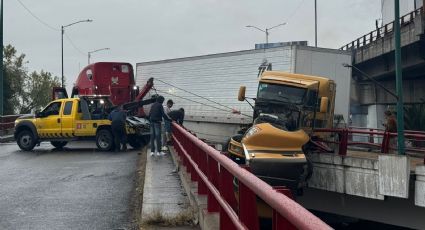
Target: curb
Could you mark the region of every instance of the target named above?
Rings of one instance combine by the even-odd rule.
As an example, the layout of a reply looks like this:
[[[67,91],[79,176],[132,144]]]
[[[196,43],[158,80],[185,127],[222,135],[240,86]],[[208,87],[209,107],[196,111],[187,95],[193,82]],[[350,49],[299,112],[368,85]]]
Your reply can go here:
[[[181,159],[176,153],[173,147],[169,146],[170,151],[174,164],[175,164],[183,186],[186,192],[189,199],[190,204],[194,210],[197,214],[197,219],[194,223],[199,222],[199,225],[202,230],[215,230],[219,229],[220,224],[219,223],[219,213],[215,212],[208,212],[207,207],[207,195],[199,195],[197,192],[198,187],[197,182],[191,182],[191,176],[183,165],[181,165]]]

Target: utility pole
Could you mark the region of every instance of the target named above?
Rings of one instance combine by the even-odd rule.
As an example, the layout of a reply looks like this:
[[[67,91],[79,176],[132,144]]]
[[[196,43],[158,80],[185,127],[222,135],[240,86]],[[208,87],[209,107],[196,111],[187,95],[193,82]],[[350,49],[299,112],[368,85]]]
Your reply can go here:
[[[61,26],[61,86],[63,89],[64,85],[64,60],[63,56],[64,54],[63,50],[64,52],[63,45],[64,47],[63,40],[64,30],[64,26]]]
[[[317,0],[314,1],[315,15],[315,47],[317,47]]]
[[[269,40],[268,38],[269,36],[270,31],[269,33],[269,31],[277,27],[286,25],[286,22],[279,24],[269,28],[265,28],[264,30],[259,28],[255,26],[249,25],[245,26],[248,28],[253,28],[265,33],[266,37],[266,48]]]
[[[91,22],[94,20],[88,19],[87,20],[83,20],[77,21],[67,25],[63,26],[61,26],[61,67],[62,71],[61,76],[61,87],[64,87],[64,60],[63,55],[64,57],[63,50],[64,52],[63,45],[63,38],[65,31],[64,29],[67,27],[80,23],[85,22]]]
[[[0,20],[0,41],[1,45],[0,60],[1,60],[0,67],[0,114],[1,116],[4,115],[4,74],[3,57],[3,0],[1,0],[1,6],[0,15],[1,13]]]
[[[99,49],[91,51],[88,52],[88,64],[90,64],[90,62],[91,54],[97,52],[104,50],[110,50],[110,48],[103,48]]]
[[[402,74],[401,56],[400,27],[399,4],[399,0],[395,0],[394,3],[395,12],[394,23],[395,50],[395,62],[396,84],[396,91],[398,99],[397,102],[397,125],[398,147],[398,155],[405,155],[404,131],[404,121],[403,98]]]

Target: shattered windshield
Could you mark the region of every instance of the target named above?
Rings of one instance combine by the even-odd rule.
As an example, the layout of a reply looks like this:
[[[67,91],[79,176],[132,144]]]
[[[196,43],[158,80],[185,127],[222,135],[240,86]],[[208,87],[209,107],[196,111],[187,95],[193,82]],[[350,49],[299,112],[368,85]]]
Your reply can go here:
[[[259,85],[257,99],[260,100],[268,100],[268,101],[272,100],[285,103],[298,104],[302,104],[304,100],[306,93],[307,90],[303,88],[294,87],[286,85],[273,84],[267,83],[260,83]]]

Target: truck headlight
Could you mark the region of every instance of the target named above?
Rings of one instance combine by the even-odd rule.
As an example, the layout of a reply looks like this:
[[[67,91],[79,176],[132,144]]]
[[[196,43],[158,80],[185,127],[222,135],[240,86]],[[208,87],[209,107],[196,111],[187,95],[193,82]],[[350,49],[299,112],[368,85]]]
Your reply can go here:
[[[245,157],[245,164],[248,165],[249,165],[251,158],[247,149],[246,148],[246,147],[243,143],[242,145]]]
[[[230,149],[238,154],[243,154],[243,149],[240,147],[231,143],[230,144]]]
[[[246,132],[245,137],[249,137],[259,132],[260,130],[261,132],[261,129],[255,126],[252,127]]]

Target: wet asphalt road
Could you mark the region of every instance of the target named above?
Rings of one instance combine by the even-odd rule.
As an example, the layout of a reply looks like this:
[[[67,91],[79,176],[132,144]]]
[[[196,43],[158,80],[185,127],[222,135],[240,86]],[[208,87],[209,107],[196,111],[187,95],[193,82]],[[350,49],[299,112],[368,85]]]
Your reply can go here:
[[[95,150],[95,145],[90,143],[70,143],[65,150],[60,151],[53,148],[49,143],[43,144],[32,152],[22,152],[15,143],[6,143],[0,144],[0,229],[127,229],[130,223],[129,216],[131,195],[134,184],[136,166],[138,158],[137,151],[131,151],[123,153],[99,152]]]

